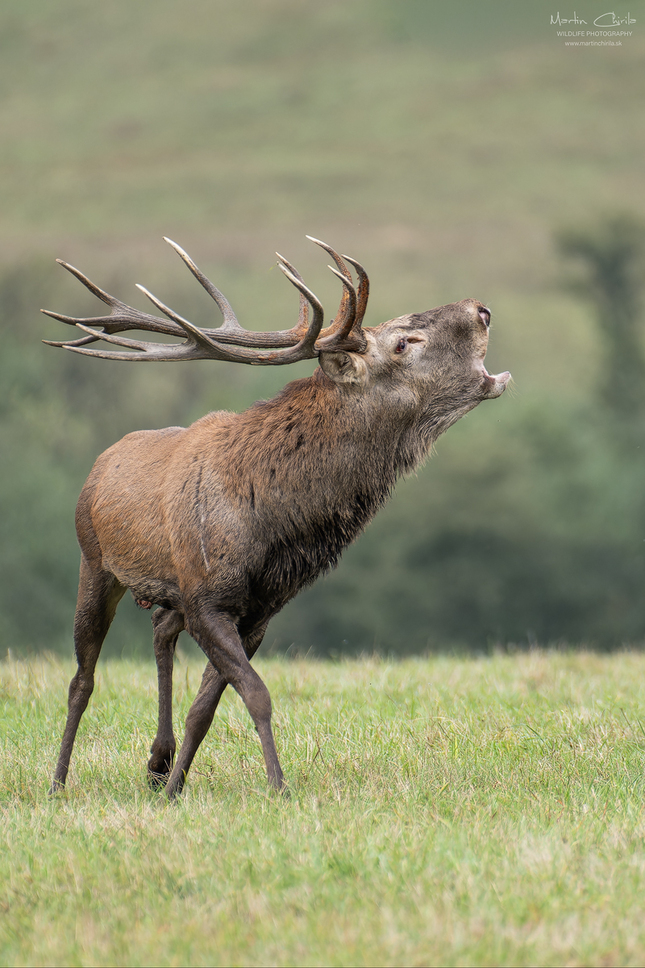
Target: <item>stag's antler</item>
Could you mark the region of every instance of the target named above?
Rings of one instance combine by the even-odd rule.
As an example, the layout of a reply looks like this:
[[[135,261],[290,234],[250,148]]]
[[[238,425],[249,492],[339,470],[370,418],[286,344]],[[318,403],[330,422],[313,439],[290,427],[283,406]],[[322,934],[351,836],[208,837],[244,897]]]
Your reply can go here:
[[[77,269],[61,260],[56,260],[94,294],[112,309],[108,316],[77,318],[42,309],[45,314],[78,328],[88,335],[76,340],[43,342],[86,355],[130,361],[212,359],[260,365],[283,364],[314,358],[322,351],[344,350],[365,351],[366,341],[361,328],[369,293],[369,281],[363,266],[347,256],[342,257],[324,242],[308,237],[331,255],[338,268],[329,267],[343,284],[343,294],[337,315],[329,327],[322,330],[324,314],[322,305],[293,266],[277,252],[279,268],[300,293],[300,308],[298,321],[292,329],[265,333],[259,333],[243,329],[225,297],[201,271],[186,252],[170,239],[165,239],[176,251],[222,312],[224,322],[215,329],[200,329],[177,314],[142,286],[137,286],[171,322],[131,307],[102,290]],[[139,330],[184,338],[180,344],[148,342],[113,335],[128,330]],[[99,340],[124,347],[131,352],[123,352],[87,348],[88,344]],[[357,294],[344,259],[356,269],[359,281]],[[313,310],[313,317],[309,322],[309,304]]]

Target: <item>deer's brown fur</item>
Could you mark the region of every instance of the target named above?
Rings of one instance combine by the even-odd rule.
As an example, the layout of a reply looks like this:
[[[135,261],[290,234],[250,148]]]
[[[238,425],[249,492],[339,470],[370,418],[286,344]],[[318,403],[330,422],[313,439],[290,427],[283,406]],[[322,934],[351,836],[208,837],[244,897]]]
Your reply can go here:
[[[280,790],[284,784],[271,729],[271,703],[267,689],[249,662],[261,642],[268,622],[298,591],[332,566],[388,498],[398,477],[418,467],[439,435],[482,400],[502,394],[510,375],[489,376],[483,364],[488,338],[489,313],[479,301],[468,299],[424,313],[406,316],[361,331],[364,349],[319,351],[320,366],[311,377],[290,383],[271,401],[257,403],[243,413],[210,413],[187,428],[130,433],[98,458],[78,501],[77,530],[82,559],[74,635],[79,669],[70,686],[68,719],[53,788],[64,786],[78,722],[91,694],[96,660],[120,598],[128,588],[136,599],[159,606],[153,616],[155,653],[159,668],[160,718],[149,767],[152,775],[168,779],[166,790],[171,797],[180,790],[197,749],[211,723],[219,699],[228,682],[240,693],[255,723],[261,741],[270,785]],[[175,748],[170,709],[172,658],[177,636],[184,627],[209,659],[198,694],[187,718],[184,743],[171,773]]]

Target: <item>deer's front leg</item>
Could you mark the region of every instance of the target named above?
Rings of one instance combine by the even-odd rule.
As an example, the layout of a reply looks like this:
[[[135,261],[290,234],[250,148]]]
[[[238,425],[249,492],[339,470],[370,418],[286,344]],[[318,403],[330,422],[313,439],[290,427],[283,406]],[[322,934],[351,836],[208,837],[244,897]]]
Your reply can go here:
[[[203,607],[196,613],[186,615],[187,629],[200,646],[223,681],[221,691],[228,683],[239,693],[253,720],[261,742],[269,784],[276,790],[283,791],[286,785],[278,759],[271,724],[271,702],[268,690],[259,676],[251,666],[242,641],[234,623],[227,615]]]
[[[206,666],[198,692],[191,706],[186,721],[185,736],[180,748],[174,767],[165,789],[169,798],[173,799],[181,793],[189,770],[198,749],[211,726],[217,706],[228,682],[213,666],[209,660]],[[246,656],[250,660],[259,648],[265,633],[266,624],[244,639],[243,643]]]
[[[151,757],[148,763],[148,780],[151,786],[156,787],[163,786],[172,769],[176,746],[172,723],[172,683],[174,655],[178,636],[184,627],[183,615],[177,611],[159,608],[152,617],[154,632],[154,648],[158,679],[158,724],[157,733],[151,747]]]

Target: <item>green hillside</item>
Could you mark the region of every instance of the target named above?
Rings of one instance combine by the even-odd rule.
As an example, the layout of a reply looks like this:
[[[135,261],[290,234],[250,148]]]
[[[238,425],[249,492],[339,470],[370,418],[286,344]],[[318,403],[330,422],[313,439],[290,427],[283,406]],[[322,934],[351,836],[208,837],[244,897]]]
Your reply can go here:
[[[565,227],[584,231],[618,212],[644,221],[643,162],[645,155],[645,3],[629,5],[636,23],[621,47],[567,49],[550,24],[550,3],[440,4],[434,0],[362,0],[304,3],[291,0],[84,2],[78,0],[5,0],[0,11],[0,180],[2,285],[0,291],[3,480],[0,562],[7,648],[57,648],[68,641],[78,563],[72,525],[74,500],[97,453],[127,430],[193,420],[211,407],[240,408],[314,366],[267,372],[215,363],[140,368],[72,358],[41,345],[40,338],[60,336],[62,327],[36,314],[41,305],[69,312],[94,312],[92,301],[52,263],[57,256],[77,265],[100,284],[143,306],[132,283],[142,281],[195,322],[212,322],[212,309],[161,237],[166,234],[182,244],[226,293],[245,325],[279,329],[295,318],[298,301],[273,264],[276,248],[296,263],[332,315],[339,296],[337,283],[304,233],[326,239],[366,264],[374,287],[367,323],[469,296],[482,298],[494,313],[489,369],[512,369],[517,389],[454,427],[420,477],[407,483],[335,573],[294,603],[274,622],[267,641],[304,650],[420,649],[563,637],[611,646],[643,638],[645,612],[637,597],[645,575],[641,437],[624,447],[597,394],[605,352],[591,306],[561,285],[570,270],[553,239]],[[147,641],[147,621],[125,606],[112,648]]]

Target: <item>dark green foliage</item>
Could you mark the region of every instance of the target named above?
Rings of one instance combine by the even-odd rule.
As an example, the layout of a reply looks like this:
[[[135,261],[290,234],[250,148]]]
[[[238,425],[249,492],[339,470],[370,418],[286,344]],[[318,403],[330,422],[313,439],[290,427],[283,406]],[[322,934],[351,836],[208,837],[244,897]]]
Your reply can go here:
[[[450,432],[423,475],[402,485],[395,502],[376,519],[358,545],[347,552],[340,569],[291,605],[274,621],[268,637],[282,634],[281,645],[292,641],[304,652],[309,645],[322,654],[376,650],[397,653],[449,649],[486,651],[503,644],[524,648],[536,642],[577,642],[604,649],[641,641],[645,630],[645,488],[645,452],[637,447],[626,450],[622,436],[611,437],[594,406],[538,405],[518,403],[494,425],[485,405]]]
[[[563,254],[578,260],[580,273],[568,282],[569,288],[593,307],[600,330],[604,351],[599,384],[603,401],[625,431],[640,420],[645,406],[645,355],[643,345],[643,296],[645,292],[645,224],[628,215],[620,215],[607,218],[590,229],[567,230],[560,233],[559,246]]]

